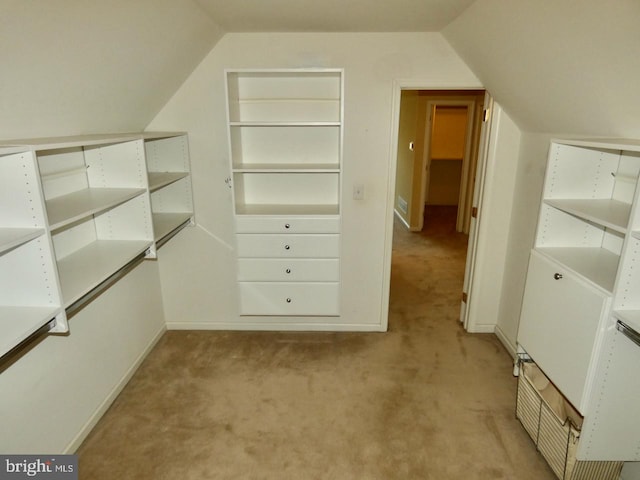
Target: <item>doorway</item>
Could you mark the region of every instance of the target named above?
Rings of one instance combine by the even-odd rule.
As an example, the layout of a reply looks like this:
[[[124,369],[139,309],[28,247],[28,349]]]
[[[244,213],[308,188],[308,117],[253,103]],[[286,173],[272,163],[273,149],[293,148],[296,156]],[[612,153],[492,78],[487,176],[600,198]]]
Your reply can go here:
[[[402,90],[400,101],[394,209],[395,214],[410,231],[422,231],[431,214],[439,215],[450,211],[455,216],[456,232],[469,233],[473,199],[473,191],[483,110],[484,90]]]

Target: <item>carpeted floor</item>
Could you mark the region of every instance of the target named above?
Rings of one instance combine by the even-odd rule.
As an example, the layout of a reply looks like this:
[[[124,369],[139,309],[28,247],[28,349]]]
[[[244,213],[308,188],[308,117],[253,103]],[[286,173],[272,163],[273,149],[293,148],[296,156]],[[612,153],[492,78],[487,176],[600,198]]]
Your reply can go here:
[[[89,480],[312,479],[358,480],[414,479],[551,480],[555,478],[514,416],[515,388],[511,360],[494,335],[465,333],[458,321],[467,237],[454,232],[451,216],[439,213],[427,217],[427,225],[423,233],[409,233],[396,224],[394,246],[389,333],[337,333],[167,332],[80,449],[80,478]]]

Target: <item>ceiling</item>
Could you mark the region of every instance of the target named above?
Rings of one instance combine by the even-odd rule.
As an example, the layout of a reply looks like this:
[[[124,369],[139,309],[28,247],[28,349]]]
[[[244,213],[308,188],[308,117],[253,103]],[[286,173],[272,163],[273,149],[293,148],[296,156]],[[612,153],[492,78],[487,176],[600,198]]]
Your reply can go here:
[[[453,20],[476,0],[293,0],[194,0],[208,13],[213,21],[227,32],[416,32],[439,31]]]

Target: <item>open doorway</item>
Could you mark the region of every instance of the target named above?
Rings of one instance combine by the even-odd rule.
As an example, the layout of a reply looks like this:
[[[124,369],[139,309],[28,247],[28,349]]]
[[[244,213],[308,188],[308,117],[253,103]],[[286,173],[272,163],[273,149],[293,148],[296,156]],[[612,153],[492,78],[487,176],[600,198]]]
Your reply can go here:
[[[473,191],[483,110],[484,90],[402,90],[400,104],[394,212],[410,231],[423,231],[431,216],[441,219],[442,215],[455,216],[455,231],[469,234],[472,211]]]

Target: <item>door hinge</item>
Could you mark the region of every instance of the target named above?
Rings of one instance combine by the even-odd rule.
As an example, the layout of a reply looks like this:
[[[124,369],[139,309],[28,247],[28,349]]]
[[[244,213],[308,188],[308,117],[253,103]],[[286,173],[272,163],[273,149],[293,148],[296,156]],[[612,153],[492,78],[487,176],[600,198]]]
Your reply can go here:
[[[478,211],[477,207],[472,207],[471,213],[471,217],[473,218],[477,218],[478,212]]]
[[[463,303],[467,303],[468,296],[466,292],[463,292],[462,295],[462,301]]]
[[[490,109],[488,108],[483,110],[483,122],[487,122],[489,120],[490,114]]]

